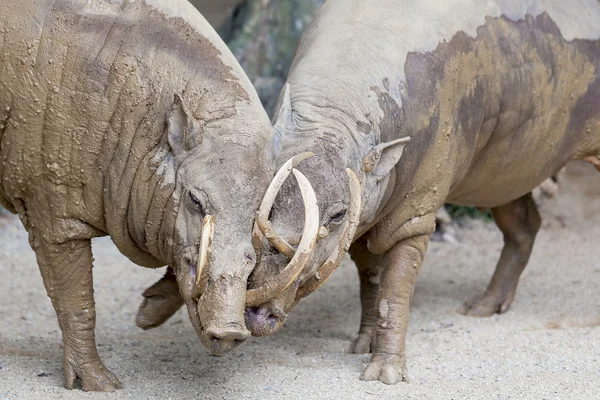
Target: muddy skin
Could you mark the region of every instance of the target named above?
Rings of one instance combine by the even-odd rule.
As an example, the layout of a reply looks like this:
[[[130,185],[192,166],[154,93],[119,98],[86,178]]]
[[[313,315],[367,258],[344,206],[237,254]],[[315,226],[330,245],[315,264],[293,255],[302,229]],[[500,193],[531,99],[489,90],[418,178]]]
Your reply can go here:
[[[466,302],[461,312],[466,315],[482,317],[490,316],[496,313],[504,313],[509,309],[514,299],[519,278],[527,263],[531,254],[536,235],[541,225],[541,218],[531,194],[529,194],[501,207],[492,208],[492,214],[496,224],[503,234],[505,243],[493,277],[488,287],[484,293]]]
[[[152,286],[144,291],[143,295],[144,299],[139,308],[136,318],[136,325],[145,330],[151,329],[160,326],[179,310],[183,306],[184,302],[180,295],[178,286],[176,276],[171,267],[168,267],[167,271],[164,277]]]
[[[420,5],[400,0],[387,0],[376,9],[354,0],[328,0],[303,36],[285,89],[280,98],[275,124],[281,138],[277,167],[296,152],[313,151],[316,156],[297,167],[310,179],[318,198],[322,224],[326,226],[332,215],[326,212],[338,203],[343,211],[348,207],[348,192],[343,170],[348,167],[360,175],[363,209],[351,253],[359,268],[363,312],[360,334],[353,351],[374,353],[361,378],[393,384],[406,379],[405,341],[411,297],[417,275],[435,225],[435,212],[446,202],[492,209],[495,221],[504,234],[505,245],[495,273],[485,293],[465,303],[463,312],[482,317],[507,310],[513,301],[520,276],[531,253],[540,220],[530,192],[572,160],[586,160],[600,169],[600,26],[600,3],[581,0],[579,5],[591,13],[570,18],[563,2],[526,0],[526,7],[503,1],[456,6],[453,2]],[[273,306],[290,305],[276,311],[285,318],[299,300],[310,293],[306,282],[324,280],[315,273],[335,247],[340,236],[333,232],[319,240],[297,284],[287,288],[279,297],[251,310],[248,328],[256,335],[272,334],[280,325]],[[278,195],[269,219],[282,237],[291,240],[298,237],[301,208],[298,191],[290,182]],[[273,278],[285,264],[286,257],[263,257],[248,281],[251,288]],[[394,149],[394,140],[411,137],[405,149]],[[263,243],[263,250],[270,255],[274,250]],[[375,277],[382,268],[378,285]]]
[[[96,350],[91,238],[109,235],[122,254],[143,267],[172,266],[165,279],[149,289],[136,321],[146,329],[165,321],[182,303],[187,305],[192,324],[203,343],[214,353],[221,353],[250,336],[244,324],[245,283],[257,259],[250,240],[255,212],[272,176],[270,144],[273,129],[249,80],[218,35],[186,0],[148,0],[132,2],[97,0],[86,2],[63,0],[48,2],[28,0],[0,2],[0,203],[20,216],[36,256],[48,295],[56,311],[64,342],[64,369],[67,388],[73,388],[78,379],[83,390],[111,391],[122,387],[117,378],[102,363]],[[195,285],[203,223],[211,215],[215,223],[209,262]]]
[[[374,337],[377,325],[377,312],[376,308],[382,269],[383,269],[383,257],[373,254],[368,250],[366,241],[361,237],[350,247],[349,252],[358,269],[360,284],[361,318],[359,333],[358,337],[351,347],[351,352],[355,354],[367,354],[372,352],[374,347]]]

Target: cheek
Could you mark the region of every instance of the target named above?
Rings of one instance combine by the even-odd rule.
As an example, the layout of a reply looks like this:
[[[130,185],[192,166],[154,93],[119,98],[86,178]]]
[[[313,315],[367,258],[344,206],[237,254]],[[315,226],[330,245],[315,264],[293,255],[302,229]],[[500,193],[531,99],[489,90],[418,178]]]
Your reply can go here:
[[[330,232],[328,237],[318,241],[314,251],[311,259],[313,264],[319,264],[311,269],[316,272],[316,268],[318,268],[324,264],[330,256],[336,257],[339,247],[339,243],[341,238],[340,236],[343,230],[343,225],[337,226],[335,230]]]
[[[269,246],[267,247],[266,243],[263,243],[263,248],[260,262],[251,274],[249,280],[249,288],[254,289],[259,287],[265,284],[274,277],[282,270],[286,267],[288,260],[284,255],[280,254],[276,250]]]
[[[202,217],[196,212],[190,210],[190,207],[184,205],[180,210],[176,226],[176,230],[185,238],[190,239],[199,243],[200,233],[201,235]]]
[[[288,213],[285,218],[279,218],[278,216],[274,216],[271,222],[274,229],[277,233],[279,235],[291,245],[296,246],[299,244],[302,237],[304,217],[302,209],[301,212],[297,214]]]
[[[177,215],[173,232],[177,243],[183,243],[187,242],[188,233],[188,229],[189,213],[183,206],[179,208]]]
[[[383,188],[387,187],[388,178],[385,178],[378,184],[368,181],[362,193],[362,209],[360,219],[362,223],[370,223],[375,218],[375,214],[384,200],[385,195],[385,191]]]

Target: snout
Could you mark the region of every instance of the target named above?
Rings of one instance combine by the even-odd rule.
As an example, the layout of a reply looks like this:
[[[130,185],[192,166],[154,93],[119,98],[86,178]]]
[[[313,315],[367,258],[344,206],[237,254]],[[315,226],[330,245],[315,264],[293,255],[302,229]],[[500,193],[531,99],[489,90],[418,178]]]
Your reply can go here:
[[[248,307],[245,311],[245,322],[253,336],[267,336],[274,333],[283,326],[287,319],[287,314],[278,307],[275,307],[270,303],[256,307]]]
[[[205,328],[200,336],[200,339],[204,346],[210,351],[212,355],[221,356],[234,349],[250,337],[250,331],[244,326],[237,323],[231,323],[224,326],[209,326]]]
[[[197,308],[199,319],[202,325],[200,336],[201,341],[213,355],[220,356],[232,350],[247,339],[250,335],[250,331],[245,327],[244,318],[246,279],[230,275],[221,275],[212,282],[199,300]]]

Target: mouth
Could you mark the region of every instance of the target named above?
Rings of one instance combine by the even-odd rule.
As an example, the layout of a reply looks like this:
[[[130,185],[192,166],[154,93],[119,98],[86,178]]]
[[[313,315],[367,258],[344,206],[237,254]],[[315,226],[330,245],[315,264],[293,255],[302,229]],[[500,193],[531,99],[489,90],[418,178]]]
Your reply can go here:
[[[236,348],[246,340],[236,339],[225,341],[221,340],[209,335],[202,333],[200,339],[203,344],[208,350],[211,355],[217,357],[223,356]]]
[[[210,354],[217,357],[222,356],[231,351],[247,340],[250,335],[245,326],[243,327],[236,323],[232,323],[219,328],[211,328],[203,329],[200,335],[200,339],[204,346],[209,350]]]

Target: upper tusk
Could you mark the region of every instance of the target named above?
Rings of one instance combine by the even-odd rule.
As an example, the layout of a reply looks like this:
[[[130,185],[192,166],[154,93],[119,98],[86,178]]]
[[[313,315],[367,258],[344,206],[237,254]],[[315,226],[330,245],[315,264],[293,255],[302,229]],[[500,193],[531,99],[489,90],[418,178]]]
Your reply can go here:
[[[268,218],[276,197],[283,184],[294,168],[302,161],[315,155],[310,152],[304,152],[293,157],[284,164],[277,173],[270,184],[259,208],[257,215],[256,223],[263,234],[275,248],[289,258],[293,258],[295,251],[292,246],[279,236],[271,224]]]
[[[294,306],[301,299],[309,295],[321,286],[337,268],[340,264],[353,241],[357,229],[360,223],[360,217],[362,210],[362,193],[360,183],[356,174],[350,169],[346,169],[349,180],[350,202],[347,220],[338,245],[328,258],[318,270],[318,271],[309,278],[300,287],[297,293]]]
[[[257,257],[256,263],[257,265],[260,261],[261,253],[262,235],[260,230],[256,221],[254,222],[252,233],[252,245],[254,250]]]
[[[211,250],[214,232],[214,218],[210,215],[206,215],[203,220],[201,235],[201,241],[199,247],[199,254],[194,287],[192,292],[194,298],[199,298],[202,293],[201,285],[202,279],[202,275],[208,264]]]
[[[256,289],[248,290],[246,294],[246,306],[252,307],[260,305],[267,302],[278,295],[292,284],[298,277],[302,271],[315,245],[319,228],[319,213],[316,196],[313,188],[307,178],[299,171],[293,168],[293,172],[300,188],[305,207],[305,212],[304,227],[302,237],[297,249],[292,258],[284,270],[271,280],[267,281],[264,285]]]

